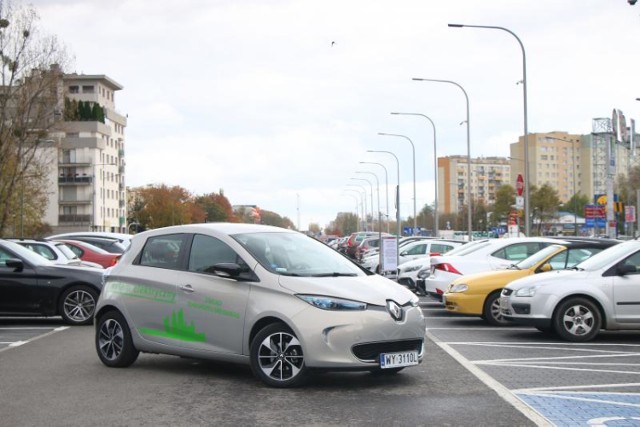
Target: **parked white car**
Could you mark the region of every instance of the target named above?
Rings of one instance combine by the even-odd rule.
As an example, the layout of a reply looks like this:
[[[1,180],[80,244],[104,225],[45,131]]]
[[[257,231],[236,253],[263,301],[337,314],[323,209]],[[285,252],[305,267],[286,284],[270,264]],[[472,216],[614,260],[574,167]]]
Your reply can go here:
[[[500,311],[505,318],[520,324],[533,326],[544,332],[553,333],[568,341],[582,342],[594,339],[601,329],[610,330],[640,330],[640,241],[634,240],[618,244],[597,254],[568,271],[553,271],[513,281],[503,289],[500,300]]]
[[[407,262],[420,258],[428,257],[432,254],[442,254],[448,252],[456,247],[464,244],[466,242],[460,241],[433,239],[415,240],[401,247],[398,259],[399,266]],[[362,266],[373,272],[379,273],[379,252],[369,257],[364,258],[362,262]]]
[[[450,283],[464,275],[507,268],[511,265],[527,258],[547,246],[553,244],[563,244],[562,240],[539,237],[524,237],[526,238],[487,239],[467,248],[463,247],[459,253],[431,257],[430,271],[423,273],[423,278],[419,277],[418,287],[423,288],[426,293],[438,300],[442,300],[442,296]]]

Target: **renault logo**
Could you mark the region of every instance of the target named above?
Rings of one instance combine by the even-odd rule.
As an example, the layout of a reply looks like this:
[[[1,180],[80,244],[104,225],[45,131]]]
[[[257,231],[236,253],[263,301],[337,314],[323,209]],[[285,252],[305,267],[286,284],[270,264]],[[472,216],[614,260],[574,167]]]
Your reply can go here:
[[[389,313],[394,320],[398,321],[402,320],[403,315],[403,311],[401,307],[396,302],[391,300],[387,300],[386,306]]]

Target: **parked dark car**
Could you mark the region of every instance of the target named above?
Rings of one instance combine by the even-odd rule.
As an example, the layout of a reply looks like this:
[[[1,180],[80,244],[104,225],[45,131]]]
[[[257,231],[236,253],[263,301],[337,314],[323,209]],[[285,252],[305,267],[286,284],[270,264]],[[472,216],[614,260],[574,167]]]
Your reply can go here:
[[[117,254],[123,254],[128,247],[128,243],[116,238],[103,237],[87,235],[78,235],[71,237],[63,237],[59,236],[52,236],[47,238],[47,240],[58,240],[63,238],[67,239],[71,239],[79,241],[86,242],[98,247],[110,253]]]
[[[0,316],[61,316],[65,322],[74,325],[86,325],[92,322],[98,297],[102,288],[102,270],[76,266],[56,265],[30,250],[10,241],[0,240]]]

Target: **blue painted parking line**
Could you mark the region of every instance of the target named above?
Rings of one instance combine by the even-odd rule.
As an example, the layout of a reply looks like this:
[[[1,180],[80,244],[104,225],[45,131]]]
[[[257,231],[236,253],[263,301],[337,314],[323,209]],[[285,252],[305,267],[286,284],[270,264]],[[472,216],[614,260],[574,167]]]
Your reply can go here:
[[[521,399],[551,422],[558,427],[591,426],[608,426],[612,427],[633,426],[640,426],[640,395],[636,393],[631,394],[627,393],[575,392],[557,392],[547,393],[514,393]]]

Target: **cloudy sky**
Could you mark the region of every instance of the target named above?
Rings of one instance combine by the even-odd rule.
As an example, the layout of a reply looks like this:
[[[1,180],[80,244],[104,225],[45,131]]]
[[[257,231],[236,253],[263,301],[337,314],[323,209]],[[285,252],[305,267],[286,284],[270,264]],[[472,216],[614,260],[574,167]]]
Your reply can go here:
[[[311,222],[324,226],[341,211],[355,212],[357,194],[346,189],[370,191],[369,183],[351,178],[367,179],[372,183],[377,211],[376,175],[380,182],[381,211],[386,212],[384,168],[359,162],[380,162],[386,167],[390,187],[398,181],[395,158],[366,150],[392,151],[400,160],[401,216],[413,215],[413,160],[411,144],[403,138],[377,135],[381,132],[406,135],[415,145],[417,209],[433,201],[433,131],[428,121],[421,116],[392,116],[391,111],[418,113],[430,116],[437,128],[437,156],[466,155],[465,99],[462,91],[451,84],[412,81],[413,77],[452,80],[464,87],[470,99],[471,156],[509,156],[509,146],[523,131],[522,53],[516,39],[505,31],[447,27],[448,23],[507,27],[521,39],[526,51],[529,132],[563,131],[589,134],[593,117],[610,117],[613,108],[621,109],[628,118],[639,118],[640,32],[640,5],[630,6],[626,0],[187,0],[111,0],[106,8],[105,0],[33,0],[45,31],[60,38],[75,59],[70,73],[105,74],[125,87],[115,96],[118,111],[129,116],[126,132],[127,186],[162,184],[183,186],[194,194],[223,191],[232,204],[253,204],[285,216],[305,230]]]

